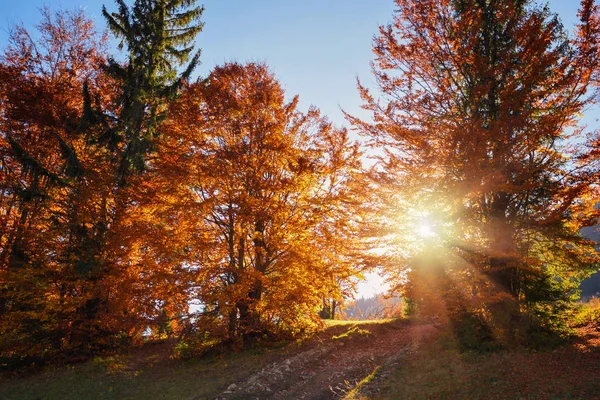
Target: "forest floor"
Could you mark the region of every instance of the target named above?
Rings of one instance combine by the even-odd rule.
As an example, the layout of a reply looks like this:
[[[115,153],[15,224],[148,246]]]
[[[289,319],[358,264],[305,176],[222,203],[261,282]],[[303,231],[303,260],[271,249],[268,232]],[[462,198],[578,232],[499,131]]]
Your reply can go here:
[[[362,321],[329,321],[325,330],[309,340],[253,349],[242,352],[208,356],[198,360],[183,361],[173,358],[173,343],[166,341],[149,344],[128,354],[95,359],[89,362],[67,367],[48,368],[22,376],[0,376],[0,399],[12,400],[23,399],[252,399],[544,399],[600,399],[600,327],[596,325],[580,329],[578,337],[570,343],[552,351],[502,350],[486,353],[462,353],[457,350],[450,332],[442,326],[428,322],[401,320]]]

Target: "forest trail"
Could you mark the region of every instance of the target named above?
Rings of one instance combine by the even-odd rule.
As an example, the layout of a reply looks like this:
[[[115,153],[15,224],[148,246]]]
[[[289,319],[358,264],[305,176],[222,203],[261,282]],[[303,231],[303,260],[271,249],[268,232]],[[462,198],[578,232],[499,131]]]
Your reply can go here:
[[[410,323],[406,321],[375,321],[367,324],[340,323],[322,332],[308,349],[301,349],[298,353],[269,364],[259,372],[240,382],[233,382],[216,398],[220,400],[239,399],[296,399],[319,400],[344,398],[359,385],[375,375],[381,378],[398,363],[407,352],[436,336],[437,329],[434,325],[425,323]],[[377,391],[377,388],[370,387],[365,390]]]

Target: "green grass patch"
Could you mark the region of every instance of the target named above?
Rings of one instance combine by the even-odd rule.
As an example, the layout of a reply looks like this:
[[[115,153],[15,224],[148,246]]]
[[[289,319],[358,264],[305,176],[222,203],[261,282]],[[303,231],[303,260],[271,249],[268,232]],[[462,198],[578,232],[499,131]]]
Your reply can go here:
[[[347,331],[341,334],[332,336],[332,340],[348,339],[354,337],[368,336],[372,333],[370,331],[366,329],[362,329],[358,326],[354,325],[356,326],[351,326]]]
[[[362,380],[350,391],[347,394],[344,398],[344,400],[365,400],[368,398],[360,394],[360,390],[365,387],[364,386],[373,381],[377,378],[381,371],[383,367],[379,366],[374,369],[372,373],[367,376]]]
[[[20,377],[8,376],[0,377],[0,400],[64,400],[75,399],[100,400],[193,399],[213,399],[233,382],[245,379],[262,369],[272,360],[271,353],[258,355],[251,350],[243,352],[204,357],[198,360],[186,360],[172,359],[155,361],[152,354],[143,358],[143,364],[136,360],[136,365],[131,365],[126,356],[98,358],[82,364],[64,367],[46,368],[36,374]]]
[[[324,320],[325,326],[328,327],[344,326],[363,325],[379,325],[386,324],[397,321],[397,318],[387,318],[389,319],[367,320],[332,320],[328,319]]]

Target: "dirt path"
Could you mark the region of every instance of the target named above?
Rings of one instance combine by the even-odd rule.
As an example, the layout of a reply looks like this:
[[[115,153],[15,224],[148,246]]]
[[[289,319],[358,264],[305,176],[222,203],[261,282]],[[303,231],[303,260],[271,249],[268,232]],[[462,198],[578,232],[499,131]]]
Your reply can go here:
[[[399,363],[403,355],[413,347],[434,336],[437,330],[432,324],[413,324],[398,321],[394,322],[339,326],[325,331],[318,340],[317,344],[292,356],[270,364],[261,371],[242,382],[232,382],[225,391],[218,396],[219,400],[240,399],[341,399],[360,382],[374,372],[383,373],[390,367]]]

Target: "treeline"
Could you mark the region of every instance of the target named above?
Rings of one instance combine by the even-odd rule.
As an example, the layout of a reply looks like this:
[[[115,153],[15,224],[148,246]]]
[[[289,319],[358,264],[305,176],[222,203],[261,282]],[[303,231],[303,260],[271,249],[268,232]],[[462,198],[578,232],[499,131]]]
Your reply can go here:
[[[376,294],[371,297],[366,298],[362,297],[353,301],[350,301],[342,307],[341,314],[343,320],[372,320],[402,317],[406,308],[404,303],[400,297],[392,297],[382,294]]]
[[[591,298],[600,296],[600,273],[596,272],[591,276],[583,281],[580,286],[581,292],[581,299],[585,301]],[[600,244],[600,232],[598,232],[599,227],[597,226],[583,228],[581,231],[582,236],[587,239],[592,240],[596,243],[596,249]]]
[[[579,282],[599,268],[594,244],[580,237],[580,228],[598,223],[599,139],[580,122],[581,113],[596,103],[599,71],[600,10],[593,0],[582,0],[575,34],[565,31],[556,14],[530,0],[397,0],[393,22],[375,37],[373,71],[379,91],[375,94],[358,84],[365,108],[373,114],[372,122],[346,116],[356,131],[369,139],[378,163],[368,169],[361,165],[362,151],[345,129],[334,126],[315,108],[302,112],[263,63],[229,63],[215,68],[208,76],[193,82],[190,78],[201,57],[193,45],[202,28],[202,9],[192,0],[136,0],[131,7],[117,0],[117,13],[102,12],[123,55],[109,54],[108,35],[98,34],[82,12],[53,13],[44,9],[37,40],[23,27],[15,28],[0,61],[0,360],[3,366],[83,356],[140,342],[145,335],[195,335],[238,346],[257,339],[309,332],[319,324],[318,313],[353,292],[353,277],[376,265],[386,268],[393,287],[407,299],[412,310],[433,308],[476,332],[493,332],[507,342],[521,339],[531,327],[556,330],[577,296]],[[427,221],[429,236],[419,237],[417,228]]]

